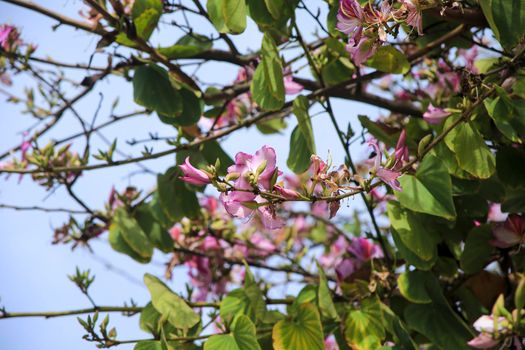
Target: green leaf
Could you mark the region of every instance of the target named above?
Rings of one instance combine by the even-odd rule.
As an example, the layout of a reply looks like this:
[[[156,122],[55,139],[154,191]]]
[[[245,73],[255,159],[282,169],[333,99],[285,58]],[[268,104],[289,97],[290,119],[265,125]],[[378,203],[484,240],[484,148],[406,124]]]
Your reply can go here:
[[[473,274],[483,269],[491,255],[494,249],[489,242],[493,239],[491,227],[488,225],[483,225],[472,229],[469,233],[466,240],[464,249],[460,259],[461,268],[468,274]]]
[[[256,320],[260,321],[264,319],[266,312],[266,304],[264,300],[262,291],[256,282],[249,266],[245,262],[245,274],[244,291],[247,296],[251,306],[253,308]]]
[[[413,304],[409,305],[405,308],[404,315],[408,327],[422,334],[441,349],[445,350],[452,349],[464,350],[471,349],[466,343],[475,336],[468,327],[452,309],[443,295],[441,287],[436,278],[429,274],[426,283],[426,288],[428,293],[432,300],[432,303],[426,304]]]
[[[520,187],[518,188],[507,188],[505,196],[501,206],[502,212],[514,213],[518,213],[525,212],[525,187]]]
[[[487,20],[496,37],[505,48],[509,49],[517,45],[525,36],[525,0],[480,0],[480,4]]]
[[[410,69],[410,64],[404,54],[392,46],[389,45],[380,47],[372,57],[368,60],[367,65],[383,72],[390,73],[399,74],[403,74],[407,73]]]
[[[380,122],[375,122],[371,120],[367,116],[363,115],[358,115],[358,118],[363,128],[367,129],[369,133],[370,133],[377,139],[385,144],[390,147],[395,147],[396,143],[400,133],[396,131],[384,124]]]
[[[510,117],[512,117],[513,112],[512,108],[505,103],[504,100],[499,97],[492,99],[488,98],[484,100],[484,104],[487,111],[489,115],[493,120],[496,126],[505,137],[514,142],[520,142],[517,132],[511,123]]]
[[[262,292],[256,283],[252,274],[249,268],[247,268],[245,274],[245,279],[244,288],[236,289],[232,291],[221,301],[220,308],[220,313],[221,317],[224,321],[229,322],[239,315],[245,315],[254,321],[260,322],[266,317],[266,306]]]
[[[385,336],[385,330],[383,324],[383,317],[380,304],[376,298],[370,298],[362,301],[361,309],[350,311],[344,325],[345,328],[344,333],[347,343],[355,350],[374,350],[379,348]]]
[[[254,325],[247,316],[242,315],[236,318],[229,334],[211,336],[204,344],[204,350],[262,350],[258,342],[257,343],[256,329]]]
[[[151,256],[147,257],[144,257],[135,252],[128,244],[124,239],[121,232],[121,229],[113,222],[110,226],[109,231],[109,235],[108,239],[111,246],[115,251],[122,253],[127,255],[133,259],[141,263],[147,263],[151,260]]]
[[[134,347],[134,350],[164,350],[162,346],[162,345],[161,341],[138,341]]]
[[[167,73],[163,68],[153,64],[137,67],[133,79],[134,101],[138,104],[168,117],[175,118],[180,115],[183,109],[183,104],[179,92],[172,86]]]
[[[289,155],[287,161],[287,165],[294,173],[299,174],[305,172],[308,168],[310,164],[310,158],[313,153],[309,146],[307,141],[298,126],[294,128],[294,129],[290,137],[290,150]]]
[[[416,267],[421,270],[425,270],[425,271],[429,270],[433,267],[437,260],[438,257],[436,253],[433,258],[427,261],[422,259],[405,245],[400,236],[394,229],[391,229],[392,237],[394,241],[398,253],[402,258],[406,260],[407,265],[412,265]]]
[[[513,147],[501,147],[496,154],[496,166],[498,178],[507,185],[513,187],[525,186],[525,153],[522,149],[518,149]]]
[[[144,274],[144,281],[151,295],[151,301],[156,310],[160,313],[174,326],[179,329],[188,329],[197,324],[200,320],[199,315],[192,310],[186,303],[184,300],[174,293],[161,281],[156,277],[149,274]]]
[[[283,118],[274,118],[272,119],[266,120],[264,119],[256,123],[256,126],[259,131],[263,134],[269,134],[282,133],[287,127],[288,126],[285,119]]]
[[[163,226],[156,220],[154,215],[149,204],[142,204],[136,208],[134,216],[138,223],[141,228],[147,236],[150,242],[157,248],[166,253],[172,252],[173,248],[173,240],[169,234],[166,227]]]
[[[285,7],[285,1],[287,0],[264,0],[264,2],[269,12],[274,19],[278,19],[282,17],[282,13]]]
[[[221,4],[221,8],[224,22],[230,33],[235,34],[239,34],[245,31],[246,25],[246,12],[247,12],[245,0],[222,0]]]
[[[332,297],[331,292],[329,288],[327,278],[322,268],[318,263],[319,277],[319,283],[317,293],[317,297],[319,308],[321,314],[324,318],[332,320],[339,321],[340,318],[335,307]]]
[[[163,0],[138,0],[133,3],[131,14],[132,21],[135,27],[136,35],[140,38],[147,41],[157,26],[163,11]],[[136,45],[135,41],[131,40],[123,31],[117,35],[116,40],[119,43],[131,47],[135,47]]]
[[[196,124],[199,120],[202,114],[203,109],[204,105],[203,101],[196,96],[191,90],[185,88],[181,88],[178,92],[182,101],[182,110],[179,115],[175,116],[164,115],[159,112],[159,118],[163,123],[175,126],[175,127],[182,126],[187,126]]]
[[[426,290],[426,286],[425,284],[427,276],[427,273],[420,271],[405,271],[404,273],[400,274],[397,280],[398,286],[401,293],[406,299],[413,303],[422,304],[426,304],[432,301]]]
[[[390,201],[387,206],[388,216],[393,227],[403,243],[409,250],[421,259],[425,261],[431,261],[436,259],[437,253],[437,247],[436,247],[439,237],[434,231],[428,229],[427,225],[424,224],[424,217],[401,207],[397,202]]]
[[[207,0],[207,9],[208,15],[211,21],[217,30],[221,33],[228,33],[228,28],[225,23],[222,10],[222,6],[223,0]]]
[[[116,210],[113,220],[116,226],[117,226],[122,238],[133,251],[143,258],[147,260],[151,259],[153,252],[153,247],[148,238],[135,219],[129,216],[125,209],[121,207]]]
[[[183,217],[194,218],[200,214],[200,206],[195,193],[187,188],[184,182],[179,179],[182,174],[181,170],[177,167],[172,167],[163,175],[157,175],[157,188],[161,206],[165,214],[174,222],[180,221]]]
[[[308,113],[309,105],[308,99],[304,96],[301,95],[296,98],[293,103],[293,112],[296,117],[298,122],[298,126],[312,154],[316,154],[316,151],[313,130],[310,117]]]
[[[265,34],[262,42],[261,53],[262,57],[261,61],[257,67],[254,74],[250,89],[254,100],[262,109],[272,111],[278,110],[284,105],[285,99],[282,62],[276,45],[273,39],[269,35]]]
[[[471,122],[466,123],[462,123],[454,128],[445,138],[445,142],[449,149],[455,153],[459,166],[473,176],[478,178],[485,179],[489,178],[495,172],[495,157],[485,143],[481,135]],[[456,118],[450,117],[446,120],[444,128],[448,127]]]
[[[173,45],[168,47],[158,48],[157,51],[166,57],[170,59],[174,59],[189,58],[199,54],[212,48],[213,43],[208,37],[193,33],[192,34],[188,34],[182,37]]]
[[[423,160],[419,166],[415,175],[405,175],[399,178],[400,183],[403,191],[395,193],[401,204],[405,207],[414,211],[433,215],[443,217],[449,220],[455,219],[456,213],[452,197],[452,186],[450,177],[446,168],[442,161],[429,153]]]
[[[162,332],[165,334],[169,334],[175,332],[176,328],[174,327],[163,318],[161,314],[156,310],[150,301],[144,308],[141,313],[139,322],[140,328],[146,332],[150,333],[155,336],[159,336]]]
[[[319,313],[314,305],[310,303],[302,303],[292,310],[291,317],[280,321],[274,326],[272,337],[274,350],[324,350],[324,339],[322,325],[320,319]]]
[[[163,10],[163,0],[136,0],[134,1],[131,15],[134,22],[137,35],[144,40],[148,40],[157,25]]]

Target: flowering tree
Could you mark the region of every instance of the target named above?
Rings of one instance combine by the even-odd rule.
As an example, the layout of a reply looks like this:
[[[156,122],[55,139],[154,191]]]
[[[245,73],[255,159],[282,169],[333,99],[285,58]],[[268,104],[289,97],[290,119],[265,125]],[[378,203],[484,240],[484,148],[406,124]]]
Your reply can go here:
[[[72,18],[25,0],[2,0],[90,34],[98,41],[95,54],[107,57],[107,66],[94,66],[89,62],[60,62],[39,55],[37,44],[27,43],[15,22],[0,26],[0,78],[4,95],[39,122],[24,133],[23,142],[1,154],[0,174],[26,176],[50,191],[63,187],[81,209],[69,208],[70,220],[54,231],[54,243],[89,248],[91,240],[108,240],[115,252],[147,265],[155,249],[163,252],[167,260],[166,279],[177,266],[186,266],[191,283],[184,294],[173,293],[160,278],[147,274],[143,277],[152,299],[147,305],[102,306],[56,313],[17,313],[4,306],[0,318],[89,314],[78,319],[86,333],[84,339],[102,348],[133,343],[136,350],[179,349],[229,350],[418,349],[523,348],[525,336],[525,253],[520,249],[525,243],[525,149],[525,2],[521,0],[288,0],[86,0],[79,7],[81,18]],[[142,163],[170,155],[177,155],[172,168],[150,170],[156,178],[156,188],[112,190],[104,208],[91,208],[74,191],[79,178],[93,175],[97,169]],[[153,135],[145,143],[167,142],[168,148],[159,152],[146,146],[141,154],[121,155],[116,139],[105,149],[90,148],[92,135],[113,124],[150,114],[172,131],[166,140]],[[74,107],[100,83],[118,76],[132,84],[136,110],[101,121],[87,119]],[[296,125],[290,136],[290,154],[284,154],[270,145],[263,145],[253,154],[245,153],[241,144],[236,155],[228,155],[220,145],[227,136],[250,126],[265,135],[285,131],[288,123]],[[333,99],[354,100],[382,108],[386,116],[359,116],[362,132],[338,124]],[[312,120],[321,117],[338,132],[331,151],[346,155],[343,165],[317,155]],[[152,336],[137,340],[120,339],[105,314],[115,312],[141,316],[136,322]],[[225,86],[203,81],[197,69],[226,63],[238,67],[238,76]],[[258,52],[240,52],[235,41],[252,21],[263,37]],[[82,130],[51,141],[45,136],[67,116],[78,120]],[[169,29],[178,36],[174,45],[154,42],[155,33],[166,28],[158,24],[172,20]],[[29,76],[34,84],[22,97],[9,92],[9,86],[20,76]],[[88,298],[93,276],[79,270],[70,278]],[[300,285],[300,292],[276,296],[276,286]],[[361,149],[365,160],[357,161],[351,157],[351,146]],[[86,74],[80,82],[63,73],[78,70]],[[276,158],[286,156],[288,169],[278,169]],[[301,21],[310,21],[315,30],[304,34]],[[260,278],[259,271],[272,271],[270,278]],[[348,215],[339,208],[349,203]]]

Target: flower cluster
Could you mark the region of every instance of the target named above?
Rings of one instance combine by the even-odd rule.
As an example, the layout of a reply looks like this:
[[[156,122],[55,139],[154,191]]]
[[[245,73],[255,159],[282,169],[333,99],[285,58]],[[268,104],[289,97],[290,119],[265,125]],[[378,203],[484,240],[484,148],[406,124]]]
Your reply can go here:
[[[312,213],[318,216],[332,218],[340,208],[340,195],[346,193],[367,188],[369,183],[376,177],[397,191],[402,190],[397,179],[401,174],[402,167],[409,159],[406,143],[406,132],[402,130],[395,151],[385,164],[382,164],[382,152],[376,140],[371,140],[370,144],[376,153],[374,163],[369,172],[372,176],[366,180],[356,175],[351,175],[346,166],[342,165],[334,170],[318,156],[312,154],[310,166],[305,173],[297,177],[285,176],[286,183],[278,180],[282,173],[276,166],[276,153],[272,147],[264,146],[253,155],[242,152],[237,153],[235,157],[235,164],[228,168],[228,172],[224,179],[218,178],[213,167],[209,167],[206,171],[194,167],[188,158],[179,166],[183,173],[181,180],[196,185],[212,184],[221,192],[220,199],[226,210],[232,217],[249,219],[256,218],[268,229],[278,229],[284,226],[285,221],[277,215],[278,205],[287,201],[307,201],[312,202]],[[362,187],[353,186],[352,182],[360,183]]]
[[[334,269],[339,283],[347,283],[352,281],[356,278],[363,279],[367,279],[370,272],[370,268],[367,264],[373,259],[380,259],[384,257],[382,249],[378,245],[363,237],[355,237],[349,240],[342,236],[339,236],[335,243],[330,246],[330,250],[322,255],[319,259],[319,263],[326,269]]]
[[[513,331],[520,322],[517,321],[521,318],[516,318],[518,310],[514,311],[511,317],[510,312],[507,317],[490,315],[483,315],[476,320],[473,326],[479,333],[476,337],[469,341],[468,345],[477,349],[491,349],[497,346],[501,349],[506,348],[519,349],[523,349],[525,344],[525,338],[516,335]]]
[[[166,272],[170,277],[172,268],[177,265],[184,264],[188,269],[188,273],[192,285],[197,289],[196,300],[206,300],[209,295],[220,295],[224,293],[229,282],[242,279],[242,269],[224,270],[217,268],[224,266],[225,262],[231,260],[237,261],[261,258],[265,258],[275,252],[277,243],[262,231],[255,231],[251,229],[243,229],[234,225],[231,218],[217,199],[211,196],[201,198],[202,218],[192,220],[185,218],[171,228],[169,232],[174,241],[176,248],[180,253],[174,254]],[[197,252],[200,254],[184,254],[185,251],[190,252]]]
[[[392,28],[387,23],[394,20],[397,24],[403,21],[407,24],[415,28],[419,34],[422,34],[422,23],[421,10],[416,0],[400,0],[395,6],[388,1],[382,1],[379,9],[375,8],[370,2],[362,6],[357,0],[340,0],[339,10],[337,16],[337,29],[349,37],[346,48],[356,65],[360,66],[375,53],[378,48],[387,40],[387,34],[392,32]]]
[[[212,182],[221,192],[220,199],[226,210],[231,216],[239,218],[257,218],[267,229],[278,229],[284,226],[284,220],[277,215],[277,204],[287,201],[312,200],[317,208],[312,210],[319,213],[319,208],[330,210],[330,216],[334,216],[339,207],[337,200],[328,202],[329,197],[336,196],[344,189],[356,189],[348,185],[351,177],[347,168],[343,166],[334,171],[330,171],[329,166],[317,156],[311,156],[311,164],[305,175],[308,179],[303,182],[300,188],[292,186],[285,188],[283,180],[278,183],[278,178],[283,173],[276,167],[276,154],[274,149],[268,146],[264,146],[253,155],[242,152],[238,153],[235,158],[235,164],[228,168],[228,173],[224,179],[218,179],[212,174],[196,168],[191,165],[188,160],[180,167],[184,175],[180,178],[189,183],[202,185]]]

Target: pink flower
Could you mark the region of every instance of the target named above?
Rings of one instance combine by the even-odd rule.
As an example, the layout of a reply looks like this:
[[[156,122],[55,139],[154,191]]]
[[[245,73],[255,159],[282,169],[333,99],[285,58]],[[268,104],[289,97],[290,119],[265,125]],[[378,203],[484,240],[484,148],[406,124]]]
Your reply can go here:
[[[21,44],[21,40],[19,38],[20,35],[18,31],[15,27],[10,25],[5,24],[0,26],[0,47],[7,52],[14,52],[19,45]]]
[[[398,141],[395,148],[395,154],[396,166],[399,161],[400,165],[403,161],[408,161],[409,159],[409,151],[407,146],[406,145],[406,129],[403,129],[401,133],[400,134]]]
[[[492,348],[497,345],[500,341],[498,340],[494,340],[491,335],[485,333],[481,333],[476,337],[469,341],[467,344],[472,347],[478,349],[488,349]]]
[[[500,222],[505,221],[508,216],[507,214],[501,212],[501,204],[499,203],[491,203],[489,207],[489,209],[487,217],[487,221],[496,222]]]
[[[494,246],[500,248],[508,248],[512,247],[516,245],[525,243],[524,228],[525,230],[525,219],[521,216],[517,214],[510,214],[507,219],[503,224],[500,223],[495,225],[492,231],[494,238],[490,243]]]
[[[276,170],[278,171],[276,167],[276,154],[273,148],[265,145],[260,149],[253,156],[242,152],[237,153],[235,160],[235,164],[228,168],[228,173],[236,173],[240,175],[238,179],[235,182],[235,188],[242,189],[252,189],[253,187],[250,182],[251,180],[255,181],[260,189],[265,190],[271,190],[270,182]]]
[[[508,321],[503,317],[499,317],[496,321],[493,316],[489,315],[483,315],[476,320],[473,326],[480,334],[468,342],[469,346],[479,349],[488,349],[493,347],[497,345],[502,339],[494,339],[494,332],[500,335],[503,334],[503,335],[509,331],[508,327],[509,327]]]
[[[478,55],[478,50],[477,46],[473,45],[469,50],[464,49],[460,49],[458,50],[458,54],[459,56],[464,58],[466,64],[465,67],[467,70],[473,74],[478,74],[479,72],[478,68],[475,65],[475,61]]]
[[[435,107],[430,103],[427,110],[423,115],[423,118],[427,123],[432,124],[439,124],[447,117],[452,113],[447,112],[443,109],[438,107]]]
[[[211,175],[203,171],[192,166],[192,165],[189,161],[189,157],[186,157],[184,164],[178,165],[185,175],[179,178],[186,182],[196,185],[205,185],[211,183],[210,179]]]
[[[262,256],[266,256],[275,251],[276,250],[276,246],[268,239],[258,232],[254,232],[256,233],[252,234],[249,240],[256,250],[256,254]]]
[[[341,281],[345,281],[349,277],[359,268],[356,263],[353,259],[344,259],[335,269],[336,275],[338,280]]]
[[[325,337],[324,346],[325,350],[338,350],[340,349],[336,341],[334,336],[330,336],[326,338]]]
[[[374,55],[379,46],[379,42],[374,38],[366,37],[368,36],[364,35],[357,38],[350,38],[345,48],[350,55],[355,65],[360,66],[367,60]]]
[[[341,259],[342,256],[346,251],[348,247],[348,242],[343,236],[339,236],[337,240],[330,246],[330,252],[323,254],[319,259],[319,264],[325,268],[330,268],[337,264]]]
[[[503,317],[498,317],[497,322],[492,315],[483,315],[477,319],[473,325],[475,329],[479,332],[486,333],[494,333],[497,329],[497,332],[501,332],[506,330],[505,324],[507,320]]]
[[[301,196],[299,194],[297,191],[289,189],[287,189],[279,185],[275,185],[274,188],[276,191],[277,192],[283,197],[290,200],[297,199]]]
[[[350,245],[347,249],[351,254],[361,262],[366,262],[372,259],[377,258],[383,258],[383,253],[380,247],[376,244],[372,243],[367,239],[362,237],[358,237],[353,239]]]
[[[169,228],[169,233],[172,239],[176,242],[182,243],[184,239],[184,234],[183,236],[181,228],[179,224],[177,224],[170,229]]]
[[[338,30],[351,37],[355,37],[359,40],[363,29],[364,17],[364,13],[363,9],[360,5],[357,0],[341,0],[339,10],[337,16],[337,24],[336,26]]]
[[[305,88],[300,84],[295,82],[293,79],[292,73],[290,68],[289,66],[284,69],[283,74],[284,74],[284,78],[283,78],[285,90],[285,94],[290,95],[298,94],[300,92]]]
[[[221,193],[220,199],[228,213],[234,217],[243,218],[249,218],[258,217],[265,228],[272,230],[282,228],[285,224],[283,220],[276,215],[275,207],[260,196],[257,196],[250,192],[234,191],[228,193]]]
[[[382,167],[381,164],[382,153],[379,147],[378,141],[374,139],[369,141],[369,146],[373,147],[376,154],[374,161],[374,165],[371,172],[376,174],[383,182],[387,184],[395,190],[398,191],[403,191],[398,180],[397,180],[399,176],[402,176],[400,172]]]
[[[407,16],[405,20],[407,24],[417,29],[417,31],[419,35],[423,35],[422,22],[422,14],[416,3],[414,3],[414,0],[403,0],[403,5],[404,5],[407,12]]]

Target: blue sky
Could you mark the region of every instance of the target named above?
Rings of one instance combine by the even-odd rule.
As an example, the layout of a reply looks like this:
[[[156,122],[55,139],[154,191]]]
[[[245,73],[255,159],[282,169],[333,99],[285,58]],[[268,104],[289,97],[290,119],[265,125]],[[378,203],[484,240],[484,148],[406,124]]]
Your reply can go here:
[[[149,300],[148,292],[141,283],[144,272],[162,276],[168,257],[157,252],[152,264],[142,265],[111,250],[106,235],[92,244],[94,254],[82,248],[72,251],[70,246],[52,245],[52,229],[66,221],[67,215],[0,209],[0,305],[5,306],[7,311],[52,311],[90,307],[89,302],[67,278],[77,267],[90,270],[97,276],[90,292],[99,305],[120,305],[132,298],[141,306]],[[37,56],[72,62],[86,62],[94,51],[97,41],[94,36],[62,26],[52,32],[51,27],[56,22],[36,13],[0,1],[0,23],[9,23],[21,27],[24,40],[38,44]],[[33,349],[37,344],[40,348],[67,349],[94,349],[96,345],[82,341],[83,330],[73,317],[50,319],[27,318],[0,320],[0,348],[12,350]],[[92,207],[102,207],[112,186],[120,190],[130,184],[147,191],[155,186],[155,177],[150,175],[127,175],[137,169],[135,165],[84,173],[76,186],[78,194]],[[23,206],[36,205],[48,207],[76,207],[62,188],[51,194],[25,177],[19,184],[15,176],[5,180],[3,176],[0,180],[0,203]],[[109,116],[112,101],[118,96],[117,114],[140,109],[132,102],[132,86],[121,78],[115,77],[98,83],[94,91],[76,106],[80,114],[88,120],[92,117],[99,100],[99,91],[104,93],[103,107],[100,112],[99,123]],[[288,130],[281,135],[263,136],[254,128],[242,130],[227,138],[223,145],[232,156],[238,151],[253,152],[266,143],[276,148],[279,166],[286,170],[289,136],[295,121],[290,119]],[[163,136],[173,135],[173,130],[152,116],[133,119],[106,129],[105,134],[109,139],[118,138],[123,151],[139,155],[142,147],[128,147],[124,141],[131,138],[147,138],[149,130]],[[20,107],[6,103],[4,97],[0,96],[0,153],[21,142],[21,132],[34,123],[34,119],[21,113]],[[313,123],[318,154],[325,159],[330,152],[335,164],[341,163],[344,157],[327,116],[314,117]],[[377,115],[380,110],[359,103],[334,100],[336,115],[344,129],[349,120],[358,131],[357,114]],[[206,81],[227,83],[234,79],[238,68],[225,64],[211,64],[199,71],[199,76]],[[121,339],[148,337],[138,327],[138,317],[127,318],[113,313],[110,322],[116,326]],[[83,7],[81,0],[34,1],[80,20],[78,10]],[[234,39],[242,51],[259,48],[261,37],[251,22],[246,33]],[[79,130],[79,125],[69,111],[48,138],[63,136]],[[165,23],[152,39],[156,43],[172,44],[181,36]],[[174,156],[167,157],[145,163],[152,171],[161,172],[174,164]],[[187,280],[184,268],[178,268],[169,284],[175,291],[182,291]],[[13,91],[19,93],[30,81],[23,77],[15,77]],[[206,34],[213,30],[207,23],[193,22],[195,32]],[[312,21],[302,16],[299,21],[305,35],[313,29]],[[65,70],[72,79],[81,80],[86,72]],[[98,53],[94,58],[94,64],[105,65],[105,57]],[[95,137],[95,147],[108,148],[100,138]],[[83,143],[75,143],[74,147],[81,149]],[[156,145],[154,150],[160,150],[166,146]],[[362,147],[354,151],[359,155],[363,151]],[[132,349],[131,345],[119,349]]]

